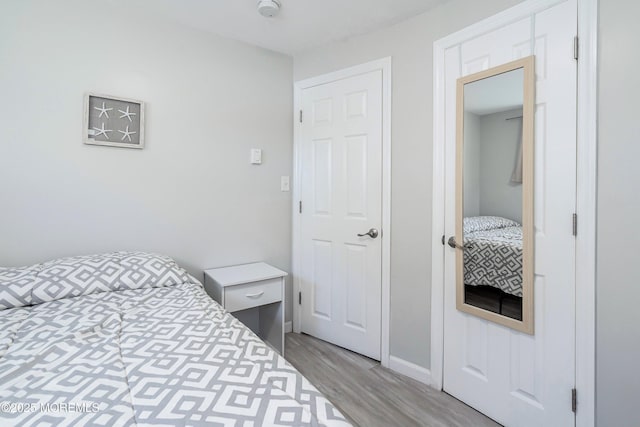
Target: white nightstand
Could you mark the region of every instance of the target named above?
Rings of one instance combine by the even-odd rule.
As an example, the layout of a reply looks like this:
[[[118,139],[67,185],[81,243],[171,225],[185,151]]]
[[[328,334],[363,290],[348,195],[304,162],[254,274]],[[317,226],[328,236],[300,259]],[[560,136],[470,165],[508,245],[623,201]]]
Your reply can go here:
[[[287,273],[265,263],[254,263],[242,265],[204,270],[204,285],[206,290],[214,299],[284,357],[284,299],[285,279]]]

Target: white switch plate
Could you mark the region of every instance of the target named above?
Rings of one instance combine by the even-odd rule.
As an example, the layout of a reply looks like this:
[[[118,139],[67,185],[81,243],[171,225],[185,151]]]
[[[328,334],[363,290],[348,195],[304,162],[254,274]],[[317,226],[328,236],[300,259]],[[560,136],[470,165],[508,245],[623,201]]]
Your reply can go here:
[[[290,190],[290,177],[288,176],[281,176],[281,191],[284,192],[289,192]]]
[[[254,148],[255,149],[251,149],[251,153],[250,160],[251,164],[255,164],[258,165],[262,163],[262,151],[263,150]]]

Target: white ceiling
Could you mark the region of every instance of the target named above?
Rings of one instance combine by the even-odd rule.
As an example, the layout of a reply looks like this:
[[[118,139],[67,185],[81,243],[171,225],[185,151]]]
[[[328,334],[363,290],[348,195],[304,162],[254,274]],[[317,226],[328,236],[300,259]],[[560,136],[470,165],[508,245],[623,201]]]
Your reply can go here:
[[[464,106],[465,112],[470,112],[480,116],[510,110],[523,106],[523,95],[524,73],[522,68],[473,82],[465,85],[464,92]]]
[[[313,47],[385,27],[426,11],[449,0],[281,0],[282,8],[280,14],[274,18],[263,18],[257,11],[257,0],[138,0],[127,3],[127,7],[139,6],[147,15],[155,13],[184,25],[287,54],[292,55]]]

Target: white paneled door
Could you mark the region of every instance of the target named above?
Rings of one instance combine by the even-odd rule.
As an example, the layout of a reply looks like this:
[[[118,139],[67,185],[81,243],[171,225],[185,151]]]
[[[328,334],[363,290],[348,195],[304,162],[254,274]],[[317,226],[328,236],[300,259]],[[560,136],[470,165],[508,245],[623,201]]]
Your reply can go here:
[[[300,128],[301,228],[300,284],[302,304],[301,331],[380,361],[381,317],[382,215],[382,69],[302,90],[303,121]]]
[[[572,47],[577,29],[576,0],[567,0],[528,17],[450,48],[445,53],[446,79],[446,194],[455,194],[455,120],[456,78],[534,54],[536,63],[534,217],[535,252],[534,269],[534,307],[535,335],[528,335],[456,310],[455,249],[445,247],[444,368],[444,390],[506,426],[573,426],[575,421],[572,405],[572,391],[575,379],[575,242],[572,232],[572,216],[575,211],[576,187],[576,64]],[[452,236],[455,229],[455,197],[446,197],[445,230]]]

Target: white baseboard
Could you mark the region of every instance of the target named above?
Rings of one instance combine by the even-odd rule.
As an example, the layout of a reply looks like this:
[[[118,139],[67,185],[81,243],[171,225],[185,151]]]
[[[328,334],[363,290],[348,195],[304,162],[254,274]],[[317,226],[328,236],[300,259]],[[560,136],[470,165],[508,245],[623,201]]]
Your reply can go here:
[[[284,323],[284,332],[287,333],[291,333],[293,331],[292,326],[292,321],[288,321]]]
[[[432,384],[431,383],[431,371],[428,369],[415,364],[395,356],[391,355],[389,358],[389,369],[428,385]]]

